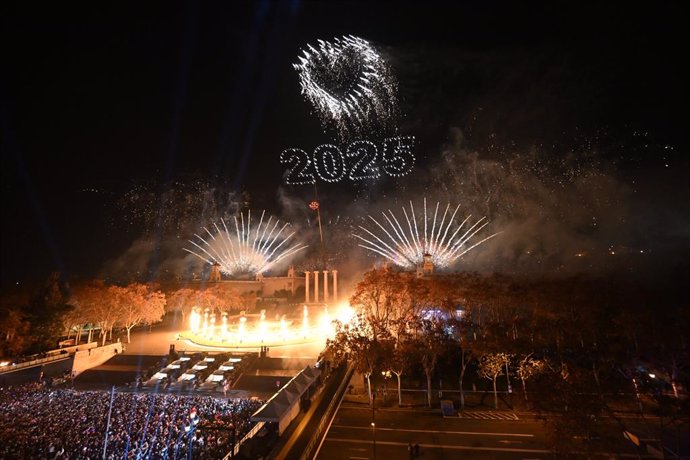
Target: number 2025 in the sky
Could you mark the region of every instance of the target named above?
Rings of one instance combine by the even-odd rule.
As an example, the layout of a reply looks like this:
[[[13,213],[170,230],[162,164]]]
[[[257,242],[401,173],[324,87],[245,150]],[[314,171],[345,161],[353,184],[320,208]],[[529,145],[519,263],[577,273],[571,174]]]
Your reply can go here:
[[[286,174],[286,183],[293,185],[315,184],[317,175],[321,180],[328,182],[339,182],[346,177],[354,181],[379,178],[384,173],[390,176],[395,177],[406,175],[412,170],[415,160],[412,150],[414,143],[414,136],[399,136],[384,139],[380,149],[372,142],[365,140],[358,140],[348,145],[344,152],[337,146],[330,144],[323,144],[315,148],[312,156],[302,149],[290,148],[283,151],[280,156],[280,163],[289,165]]]

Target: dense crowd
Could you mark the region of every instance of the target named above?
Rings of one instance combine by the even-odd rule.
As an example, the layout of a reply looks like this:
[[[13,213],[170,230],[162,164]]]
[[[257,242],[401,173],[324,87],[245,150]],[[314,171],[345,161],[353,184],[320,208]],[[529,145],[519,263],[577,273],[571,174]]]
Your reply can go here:
[[[230,427],[233,423],[235,440],[239,441],[251,428],[249,418],[263,403],[256,400],[234,400],[216,399],[212,397],[130,393],[116,393],[113,402],[106,457],[110,459],[134,458],[139,459],[186,459],[191,445],[193,458],[223,458],[231,449],[233,433]],[[110,402],[110,392],[77,391],[69,389],[46,389],[34,384],[0,389],[0,458],[63,459],[90,459],[103,458],[104,441]]]

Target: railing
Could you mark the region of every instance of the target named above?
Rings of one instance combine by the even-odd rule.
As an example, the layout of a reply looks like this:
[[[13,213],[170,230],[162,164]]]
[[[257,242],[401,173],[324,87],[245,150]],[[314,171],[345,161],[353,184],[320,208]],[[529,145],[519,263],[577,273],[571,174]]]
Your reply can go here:
[[[232,451],[227,454],[222,460],[229,460],[230,458],[234,458],[238,455],[241,445],[245,442],[250,439],[263,428],[266,422],[259,422],[237,443],[236,443]]]
[[[45,357],[46,358],[41,358],[16,364],[11,364],[6,366],[0,367],[0,374],[5,373],[11,372],[22,369],[33,367],[38,365],[61,360],[68,359],[71,355],[68,353],[65,354]]]
[[[349,382],[353,372],[353,367],[349,364],[345,376],[345,377],[341,382],[336,392],[324,414],[319,424],[315,430],[300,459],[301,460],[310,460],[316,445],[319,441],[327,424],[332,419],[334,410],[340,405],[345,394],[345,390],[346,386]]]

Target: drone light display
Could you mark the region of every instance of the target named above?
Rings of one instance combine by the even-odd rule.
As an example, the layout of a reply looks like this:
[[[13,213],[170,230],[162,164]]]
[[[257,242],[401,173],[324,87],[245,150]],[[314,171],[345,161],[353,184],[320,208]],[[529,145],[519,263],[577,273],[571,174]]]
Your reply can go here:
[[[316,147],[312,156],[302,149],[296,148],[290,148],[283,151],[280,156],[280,162],[288,165],[285,181],[291,185],[316,184],[316,178],[326,182],[338,182],[346,178],[355,181],[379,178],[383,173],[392,177],[399,177],[408,174],[414,166],[415,158],[412,150],[415,138],[411,136],[398,136],[385,139],[382,144],[380,149],[372,142],[365,140],[359,140],[349,144],[344,153],[337,145],[325,144]]]

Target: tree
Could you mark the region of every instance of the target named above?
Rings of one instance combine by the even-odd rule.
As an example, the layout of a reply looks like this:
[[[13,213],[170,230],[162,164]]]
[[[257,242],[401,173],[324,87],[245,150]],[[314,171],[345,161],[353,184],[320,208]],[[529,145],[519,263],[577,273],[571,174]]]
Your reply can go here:
[[[36,352],[54,348],[63,330],[63,318],[73,307],[67,303],[67,290],[66,285],[62,283],[60,273],[55,271],[50,276],[42,288],[38,290],[31,299],[25,312],[30,324],[30,328],[28,332],[29,346],[26,351]]]
[[[73,303],[85,313],[90,318],[90,322],[97,324],[100,329],[100,338],[104,346],[108,334],[120,316],[121,312],[121,298],[124,294],[124,288],[117,286],[107,286],[102,280],[94,280],[75,289],[73,296]]]
[[[518,362],[517,371],[517,375],[521,380],[525,401],[528,401],[528,397],[526,389],[526,380],[530,379],[542,373],[546,370],[546,364],[544,360],[535,358],[534,353],[530,353],[525,356]]]
[[[417,357],[421,363],[426,378],[427,388],[427,405],[431,408],[431,401],[432,397],[431,386],[432,377],[437,365],[439,357],[447,350],[450,342],[450,338],[446,331],[446,322],[439,318],[433,318],[431,319],[418,319],[413,327],[417,332],[412,340],[412,345],[415,351]]]
[[[356,285],[354,293],[350,299],[350,304],[354,307],[358,307],[363,313],[375,336],[385,336],[387,332],[392,330],[392,326],[402,319],[409,319],[412,315],[413,306],[410,293],[414,280],[411,274],[394,270],[389,268],[371,270],[365,273],[363,280]]]
[[[161,291],[151,289],[151,287],[140,283],[133,283],[125,287],[115,291],[119,319],[118,320],[127,331],[127,343],[131,343],[131,329],[136,326],[142,324],[151,324],[160,320],[164,314],[165,296]]]
[[[396,346],[392,352],[391,360],[387,361],[390,372],[396,375],[397,383],[398,402],[398,406],[402,407],[401,378],[403,374],[409,365],[408,351],[403,348],[405,348],[402,343],[396,343]]]
[[[21,328],[23,322],[23,318],[21,312],[18,308],[3,308],[0,311],[0,334],[5,342],[12,342]]]
[[[464,409],[465,404],[464,385],[464,379],[470,364],[474,361],[473,342],[471,311],[464,309],[461,317],[449,320],[449,324],[452,328],[454,334],[454,338],[460,349],[460,368],[459,377],[460,399],[460,409]]]
[[[221,290],[216,288],[217,289],[212,292],[218,300],[216,304],[221,314],[230,311],[238,311],[246,309],[243,296],[235,289],[225,289]]]
[[[374,335],[373,329],[361,312],[347,324],[336,323],[336,333],[334,338],[327,341],[327,352],[334,357],[334,362],[341,362],[347,358],[353,363],[354,369],[366,377],[369,400],[373,403],[371,383],[371,377],[377,369],[383,353],[383,342],[379,341]]]
[[[75,344],[79,344],[79,343],[84,325],[88,322],[88,318],[83,314],[85,313],[81,305],[76,305],[73,298],[69,300],[73,307],[72,310],[63,317],[63,325],[67,339],[69,339],[73,330],[75,330]]]
[[[496,382],[498,376],[502,375],[503,369],[508,359],[508,355],[505,353],[493,353],[489,354],[486,354],[481,357],[479,361],[479,374],[484,378],[492,380],[493,384],[494,400],[494,406],[497,410],[498,406],[497,389]]]
[[[28,331],[30,325],[26,320],[21,308],[21,299],[13,296],[3,296],[0,306],[0,356],[12,356],[21,354],[26,344],[25,339],[25,335]]]
[[[95,280],[77,284],[72,287],[68,301],[72,308],[63,318],[63,326],[68,340],[73,330],[75,334],[75,344],[80,344],[84,329],[88,326],[88,332],[87,343],[92,340],[93,333],[96,322],[96,313],[98,309],[98,305],[106,300],[107,294],[107,285],[102,281]]]
[[[197,290],[188,288],[181,288],[169,294],[166,305],[166,311],[175,314],[176,318],[178,313],[181,315],[183,324],[187,316],[192,310],[195,305],[194,300]]]
[[[402,406],[401,379],[402,375],[408,370],[411,364],[411,357],[414,353],[414,347],[409,334],[402,327],[398,327],[402,331],[396,335],[391,335],[391,339],[385,342],[382,348],[385,366],[389,371],[396,375],[397,380],[398,398],[398,407]]]
[[[202,309],[219,310],[221,313],[226,310],[227,301],[214,286],[204,289],[181,288],[171,294],[166,302],[167,310],[172,312],[181,313],[183,324],[186,318],[191,312],[193,308],[198,307]]]
[[[572,367],[567,369],[555,364],[554,370],[548,370],[534,380],[540,396],[534,403],[534,407],[545,425],[548,446],[558,458],[590,458],[594,438],[600,437],[599,445],[613,444],[617,442],[612,438],[607,438],[609,430],[605,429],[602,415],[607,409],[602,398],[594,398],[590,395],[597,390],[588,369]]]
[[[124,294],[124,288],[117,286],[106,286],[102,300],[96,303],[94,311],[96,322],[100,327],[101,345],[104,346],[109,333],[112,337],[112,329],[122,313],[121,307],[122,303],[121,299]]]
[[[239,303],[236,305],[231,303],[232,309],[236,309],[249,311],[253,311],[256,307],[258,300],[256,292],[252,291],[240,293],[239,296]],[[235,297],[234,301],[238,300]]]
[[[459,380],[460,394],[460,405],[461,411],[465,406],[465,400],[463,384],[466,371],[469,365],[474,359],[472,351],[467,345],[461,345],[461,360],[460,364],[461,364]]]
[[[101,328],[101,335],[105,341],[103,326],[108,326],[111,319],[115,318],[116,312],[110,298],[114,292],[101,280],[94,280],[75,287],[72,293],[71,302],[79,313],[81,321],[89,322],[93,324],[98,324]],[[91,339],[92,327],[89,333],[89,342]]]

